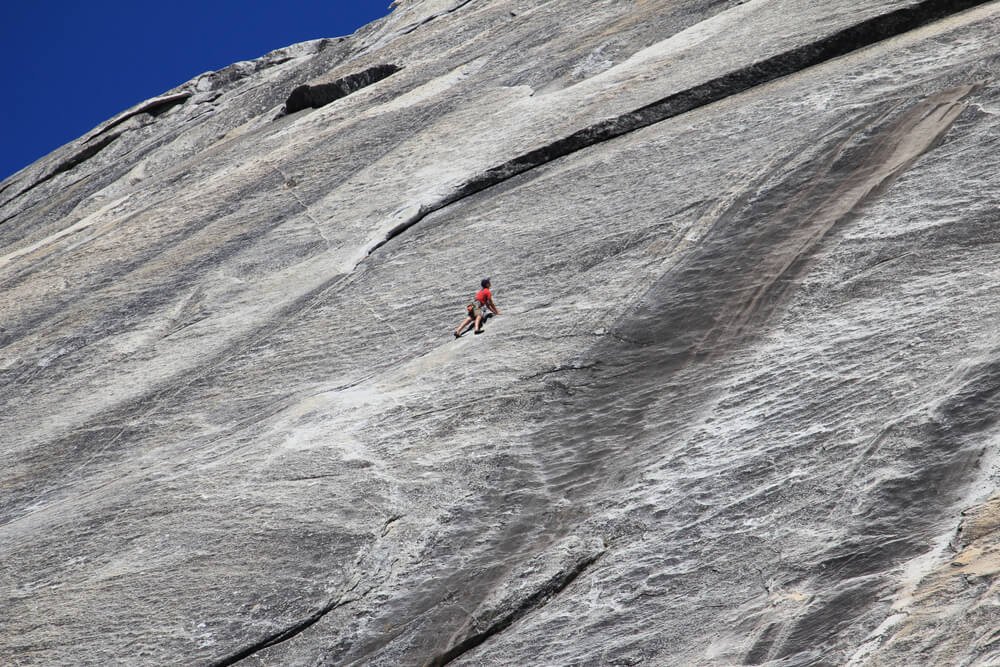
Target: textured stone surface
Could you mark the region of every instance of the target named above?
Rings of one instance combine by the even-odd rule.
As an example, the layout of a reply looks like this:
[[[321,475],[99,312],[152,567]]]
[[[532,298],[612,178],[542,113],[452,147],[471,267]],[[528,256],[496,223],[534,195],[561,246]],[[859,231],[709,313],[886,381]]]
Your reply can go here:
[[[0,474],[0,653],[15,664],[878,664],[993,664],[1000,659],[996,453],[1000,404],[998,145],[1000,141],[1000,3],[767,0],[658,2],[412,0],[350,37],[299,44],[198,78],[124,113],[0,184],[0,418],[5,466]],[[482,336],[450,337],[479,278],[489,273],[502,311]],[[300,87],[338,94],[297,111],[284,105]]]

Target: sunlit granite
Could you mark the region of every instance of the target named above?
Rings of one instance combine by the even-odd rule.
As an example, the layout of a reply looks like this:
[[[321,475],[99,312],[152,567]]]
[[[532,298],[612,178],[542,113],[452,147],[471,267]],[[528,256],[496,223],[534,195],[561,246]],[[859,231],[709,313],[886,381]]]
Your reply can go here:
[[[998,446],[1000,407],[1000,179],[1000,2],[759,0],[737,1],[403,0],[389,16],[345,38],[303,43],[203,76],[124,112],[0,184],[0,646],[1,661],[19,665],[432,665],[990,665],[1000,661]],[[481,279],[489,274],[501,312],[480,336],[451,337]]]

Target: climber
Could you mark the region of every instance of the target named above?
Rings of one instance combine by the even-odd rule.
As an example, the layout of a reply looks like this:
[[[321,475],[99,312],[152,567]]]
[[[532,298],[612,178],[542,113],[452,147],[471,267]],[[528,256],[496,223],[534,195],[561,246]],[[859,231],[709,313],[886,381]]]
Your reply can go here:
[[[482,332],[482,322],[485,317],[488,317],[487,309],[495,315],[501,314],[493,301],[491,290],[490,291],[491,283],[489,276],[481,281],[481,288],[476,294],[473,302],[466,306],[467,316],[454,332],[456,338],[460,337],[468,325],[474,322],[474,333],[478,334]]]

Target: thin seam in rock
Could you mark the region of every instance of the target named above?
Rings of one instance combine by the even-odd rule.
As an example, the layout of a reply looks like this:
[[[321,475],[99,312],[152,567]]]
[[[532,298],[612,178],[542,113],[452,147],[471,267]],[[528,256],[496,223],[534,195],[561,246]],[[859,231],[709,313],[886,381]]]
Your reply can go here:
[[[464,1],[448,10],[428,17],[412,25],[402,29],[396,35],[403,35],[408,34],[421,27],[441,17],[449,15],[459,10],[475,0],[464,0]]]

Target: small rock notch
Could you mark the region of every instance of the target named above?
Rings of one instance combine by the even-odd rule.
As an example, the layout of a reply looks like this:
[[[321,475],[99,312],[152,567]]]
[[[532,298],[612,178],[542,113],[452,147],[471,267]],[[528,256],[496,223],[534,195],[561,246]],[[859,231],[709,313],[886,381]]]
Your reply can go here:
[[[289,96],[284,105],[284,114],[290,114],[308,108],[317,109],[331,102],[351,94],[398,72],[401,68],[393,63],[374,66],[363,71],[343,77],[333,82],[314,85],[304,84],[294,89]]]

